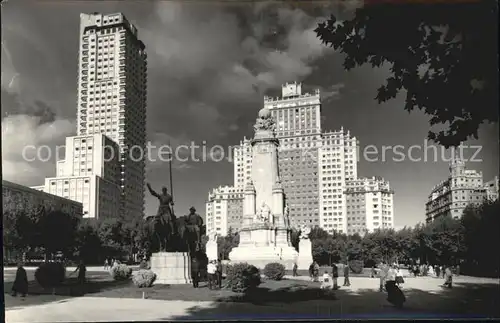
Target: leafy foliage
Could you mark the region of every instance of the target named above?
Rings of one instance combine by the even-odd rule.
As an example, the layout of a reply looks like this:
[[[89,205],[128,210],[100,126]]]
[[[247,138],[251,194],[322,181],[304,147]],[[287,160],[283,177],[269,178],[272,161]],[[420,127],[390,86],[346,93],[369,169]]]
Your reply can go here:
[[[39,285],[44,288],[48,288],[60,286],[65,280],[66,270],[63,264],[59,262],[49,262],[41,264],[36,270],[35,273],[35,279]]]
[[[333,15],[325,22],[321,22],[316,29],[317,36],[327,45],[345,54],[344,68],[348,70],[367,63],[377,68],[385,64],[389,65],[391,74],[379,89],[376,98],[379,103],[395,98],[399,92],[404,90],[406,94],[406,104],[404,108],[409,112],[416,108],[431,116],[430,125],[447,124],[448,130],[436,132],[429,131],[428,137],[446,147],[457,145],[471,137],[477,138],[478,127],[484,122],[498,122],[498,116],[497,29],[497,1],[485,0],[484,1],[442,2],[430,5],[423,2],[400,3],[396,5],[392,3],[372,3],[357,9],[352,20],[340,21]]]
[[[110,271],[111,277],[112,275],[113,280],[117,281],[121,281],[130,279],[132,273],[132,269],[126,265],[124,264],[119,264],[117,265],[112,267]]]
[[[284,276],[286,272],[285,266],[283,264],[274,262],[276,263],[270,263],[265,265],[263,272],[265,276],[269,279],[279,281],[277,280],[281,280]]]
[[[361,274],[363,271],[364,266],[364,262],[361,260],[352,260],[354,261],[349,261],[349,265],[348,263],[349,268],[353,273],[357,274]]]
[[[132,278],[133,282],[136,287],[143,288],[147,288],[151,287],[156,279],[156,275],[153,271],[144,269],[142,269],[136,272],[135,272]]]
[[[256,267],[247,263],[237,263],[231,265],[227,267],[226,271],[227,277],[226,275],[227,287],[236,292],[245,292],[253,289],[257,287],[261,284],[261,278],[259,269]]]
[[[239,235],[236,231],[235,233],[230,227],[228,234],[225,236],[219,236],[217,239],[218,250],[220,259],[223,260],[229,259],[229,254],[233,248],[237,247],[239,243]]]

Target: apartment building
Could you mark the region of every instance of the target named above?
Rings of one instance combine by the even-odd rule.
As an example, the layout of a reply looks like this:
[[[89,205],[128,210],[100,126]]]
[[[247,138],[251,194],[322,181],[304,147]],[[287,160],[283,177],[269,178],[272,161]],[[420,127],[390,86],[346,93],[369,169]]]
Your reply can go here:
[[[230,229],[237,232],[241,227],[243,211],[243,190],[241,189],[229,186],[220,186],[209,193],[208,199],[206,202],[206,223],[207,233],[216,233],[223,236],[227,235]]]
[[[456,219],[461,217],[465,208],[471,204],[478,204],[482,203],[488,199],[493,200],[498,199],[498,176],[486,183],[483,182],[483,173],[475,170],[470,170],[466,168],[466,164],[464,160],[457,156],[450,162],[449,171],[449,177],[433,187],[426,204],[426,222],[431,222],[435,219],[442,216],[450,216]]]
[[[364,178],[352,179],[347,181],[344,193],[346,198],[346,234],[358,234],[362,235],[367,232],[372,232],[377,229],[389,229],[394,228],[394,206],[393,199],[394,191],[390,188],[390,184],[381,177],[374,177],[370,178]]]

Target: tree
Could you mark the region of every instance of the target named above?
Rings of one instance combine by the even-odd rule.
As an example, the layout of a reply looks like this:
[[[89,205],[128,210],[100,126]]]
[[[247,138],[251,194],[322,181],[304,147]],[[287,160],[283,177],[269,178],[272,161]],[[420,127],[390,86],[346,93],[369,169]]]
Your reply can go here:
[[[498,215],[500,214],[500,200],[493,201],[495,202],[488,201],[479,206],[468,206],[465,210],[461,220],[461,224],[463,228],[462,237],[463,245],[465,245],[465,249],[463,253],[465,262],[465,270],[473,274],[492,276],[497,277],[500,272],[500,261],[497,256],[500,251],[500,239],[498,235],[498,229],[500,226],[500,220]]]
[[[82,260],[86,263],[97,263],[102,260],[102,245],[98,233],[96,229],[93,225],[86,223],[81,223],[78,229],[76,237],[75,250],[74,255],[77,259]]]
[[[321,22],[315,30],[322,42],[345,54],[344,68],[348,70],[367,63],[377,68],[385,64],[390,66],[391,75],[387,79],[385,84],[379,88],[376,99],[380,103],[396,97],[400,91],[406,90],[406,104],[404,108],[409,112],[416,108],[431,116],[430,125],[447,124],[449,129],[437,132],[429,131],[428,138],[446,147],[456,146],[471,137],[477,138],[478,128],[484,122],[498,122],[497,27],[497,0],[442,2],[430,5],[423,2],[370,4],[356,10],[353,19],[339,22],[333,14],[326,22]]]
[[[35,205],[31,202],[26,194],[5,189],[3,189],[2,201],[3,203],[3,243],[6,248],[7,253],[18,252],[22,254],[29,251],[35,245],[37,230],[35,225],[44,210],[39,205]]]
[[[79,222],[79,218],[73,214],[69,214],[59,210],[44,210],[41,215],[36,224],[37,233],[37,241],[36,246],[44,249],[45,253],[48,258],[52,257],[56,252],[61,251],[67,256],[69,255],[73,248],[76,239]]]
[[[295,229],[292,229],[290,233],[290,238],[292,246],[296,249],[295,250],[299,251],[300,235],[300,231]]]
[[[309,238],[311,241],[316,240],[320,240],[328,238],[330,236],[329,233],[320,227],[318,226],[316,226],[312,228],[309,234]]]
[[[123,232],[122,223],[119,219],[109,218],[104,218],[106,219],[99,220],[97,224],[97,228],[98,234],[105,252],[107,256],[112,256],[114,257],[121,256],[128,251],[128,247],[123,244],[124,236]]]
[[[233,248],[238,246],[239,242],[239,234],[238,232],[234,232],[234,234],[232,230],[229,230],[228,234],[225,236],[220,236],[217,238],[218,252],[220,256],[221,259],[229,259],[229,254],[230,252]]]

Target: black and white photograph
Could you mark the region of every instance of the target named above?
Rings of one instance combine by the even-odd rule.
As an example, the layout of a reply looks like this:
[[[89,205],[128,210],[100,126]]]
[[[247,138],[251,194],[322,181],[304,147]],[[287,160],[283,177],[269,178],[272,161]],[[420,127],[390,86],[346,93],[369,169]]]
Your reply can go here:
[[[405,320],[500,319],[500,169],[498,55],[498,2],[493,0],[401,1],[346,0],[323,1],[233,0],[76,1],[8,0],[1,1],[1,147],[4,316],[8,323],[163,321],[306,320]]]

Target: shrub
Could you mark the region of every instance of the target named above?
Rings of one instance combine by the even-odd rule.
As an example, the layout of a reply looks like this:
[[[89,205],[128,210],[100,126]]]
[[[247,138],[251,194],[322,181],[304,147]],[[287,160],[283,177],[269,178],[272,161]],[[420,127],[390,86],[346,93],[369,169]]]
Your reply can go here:
[[[364,266],[364,262],[361,260],[353,260],[349,262],[349,267],[352,272],[356,274],[361,274],[363,271]]]
[[[47,288],[59,286],[64,282],[66,273],[66,269],[63,263],[57,262],[46,262],[48,263],[43,263],[36,269],[35,274],[35,278],[38,284],[44,288]]]
[[[226,286],[235,292],[245,292],[250,289],[252,289],[260,285],[261,281],[260,273],[259,269],[254,266],[247,263],[237,263],[231,265],[227,267],[227,278],[226,276],[227,285]]]
[[[156,274],[150,270],[141,269],[135,273],[132,278],[133,282],[134,283],[136,287],[142,288],[147,287],[151,287],[156,279]]]
[[[269,279],[279,281],[277,280],[281,280],[284,277],[286,270],[284,265],[280,263],[270,263],[265,266],[263,272],[264,270],[264,275]]]
[[[115,281],[121,281],[130,279],[133,270],[126,265],[124,264],[119,264],[117,265],[112,267],[110,271],[110,273],[112,277]]]

